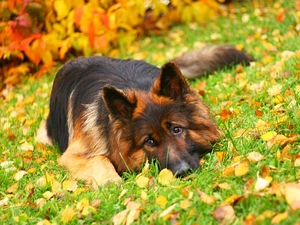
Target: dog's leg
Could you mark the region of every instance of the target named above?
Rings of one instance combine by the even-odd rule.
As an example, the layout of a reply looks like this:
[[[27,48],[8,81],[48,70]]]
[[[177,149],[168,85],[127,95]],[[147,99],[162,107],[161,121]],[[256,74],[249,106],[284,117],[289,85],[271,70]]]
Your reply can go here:
[[[110,160],[105,156],[92,156],[88,157],[82,153],[85,146],[78,140],[72,141],[72,142],[64,153],[58,160],[59,165],[64,167],[68,169],[71,173],[74,178],[85,181],[94,185],[101,185],[105,184],[109,182],[115,182],[117,183],[121,181],[121,178],[116,171]]]

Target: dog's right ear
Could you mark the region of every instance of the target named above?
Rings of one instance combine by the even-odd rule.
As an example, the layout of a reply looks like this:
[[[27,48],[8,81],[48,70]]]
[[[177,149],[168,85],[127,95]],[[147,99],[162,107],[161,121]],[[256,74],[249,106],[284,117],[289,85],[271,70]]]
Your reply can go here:
[[[158,78],[154,84],[154,92],[158,95],[168,97],[172,99],[175,99],[184,98],[186,94],[190,93],[190,89],[186,79],[183,76],[177,65],[173,62],[169,62],[162,66],[161,71]]]
[[[115,119],[127,120],[131,120],[133,112],[136,107],[136,103],[131,103],[125,93],[121,90],[111,86],[105,86],[103,89],[103,98],[106,105],[108,109],[112,115]]]

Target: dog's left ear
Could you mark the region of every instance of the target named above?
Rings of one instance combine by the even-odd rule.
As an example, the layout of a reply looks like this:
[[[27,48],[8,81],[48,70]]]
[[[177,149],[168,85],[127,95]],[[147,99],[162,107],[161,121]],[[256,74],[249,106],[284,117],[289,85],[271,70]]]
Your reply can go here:
[[[106,105],[108,109],[114,118],[122,120],[130,120],[132,117],[133,112],[136,106],[136,103],[131,103],[125,93],[121,90],[111,86],[105,86],[103,89],[103,98]]]
[[[160,74],[154,85],[154,91],[157,95],[169,97],[169,98],[174,99],[184,98],[185,95],[190,92],[190,88],[189,85],[177,66],[174,62],[169,62],[162,66]]]

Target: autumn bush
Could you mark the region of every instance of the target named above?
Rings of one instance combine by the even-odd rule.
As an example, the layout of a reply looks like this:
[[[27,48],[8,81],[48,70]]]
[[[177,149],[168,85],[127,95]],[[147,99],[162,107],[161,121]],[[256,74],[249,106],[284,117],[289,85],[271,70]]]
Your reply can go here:
[[[159,0],[92,0],[88,1],[56,0],[8,0],[0,2],[0,12],[1,16],[0,35],[1,46],[0,50],[1,76],[0,85],[19,83],[21,75],[32,74],[39,76],[50,68],[56,62],[63,62],[71,56],[99,54],[108,54],[114,56],[114,50],[118,47],[126,47],[143,34],[148,33],[157,33],[168,28],[172,23],[193,21],[200,22],[215,15],[218,6],[215,0],[199,0],[195,1],[189,0],[184,1],[178,0],[167,1]]]

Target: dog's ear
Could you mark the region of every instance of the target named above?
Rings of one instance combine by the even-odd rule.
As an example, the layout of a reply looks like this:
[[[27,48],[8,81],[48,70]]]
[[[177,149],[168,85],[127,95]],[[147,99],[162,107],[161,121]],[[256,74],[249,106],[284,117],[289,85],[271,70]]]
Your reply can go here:
[[[168,97],[173,99],[184,98],[185,95],[190,92],[190,90],[189,85],[177,66],[174,62],[169,62],[162,66],[159,76],[154,85],[154,91],[157,95],[164,96]]]
[[[114,87],[110,86],[105,86],[103,89],[103,95],[104,101],[108,109],[114,118],[123,120],[127,120],[131,119],[134,110],[136,106],[136,104],[135,103],[131,103],[123,91]]]

